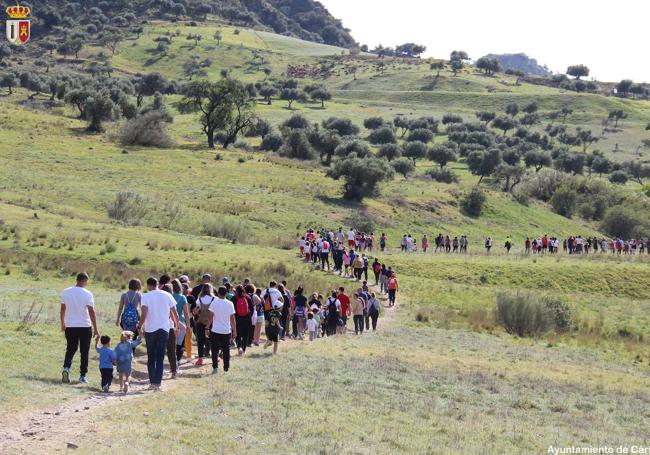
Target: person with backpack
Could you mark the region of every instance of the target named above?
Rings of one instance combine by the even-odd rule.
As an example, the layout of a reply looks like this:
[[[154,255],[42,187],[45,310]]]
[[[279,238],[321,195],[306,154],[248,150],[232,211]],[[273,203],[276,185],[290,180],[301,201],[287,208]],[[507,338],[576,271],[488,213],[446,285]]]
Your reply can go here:
[[[375,258],[373,264],[372,263],[372,268],[375,278],[375,286],[378,286],[381,273],[381,265],[377,258]]]
[[[280,323],[282,312],[281,312],[283,304],[281,300],[278,300],[272,303],[272,308],[269,312],[268,324],[266,330],[267,341],[264,346],[265,349],[273,344],[273,354],[276,355],[278,350],[279,336],[283,329]]]
[[[130,279],[128,287],[129,290],[121,295],[119,306],[117,311],[116,326],[121,327],[123,331],[130,331],[136,333],[136,329],[139,319],[139,311],[141,300],[141,282],[137,279]]]
[[[387,241],[387,238],[385,233],[382,233],[380,239],[380,248],[381,252],[384,252],[385,250],[386,245]]]
[[[327,336],[332,336],[336,335],[338,325],[339,325],[341,305],[340,301],[337,297],[337,292],[332,290],[331,296],[328,298],[326,308],[327,306],[327,323],[326,332]]]
[[[307,303],[307,299],[304,295],[304,290],[300,286],[296,289],[293,301],[293,322],[295,329],[294,331],[297,339],[303,340],[305,331],[306,320],[308,311]]]
[[[247,295],[243,286],[238,284],[235,289],[233,300],[234,301],[236,328],[237,328],[235,340],[239,356],[243,355],[246,350],[248,342],[251,325],[251,318],[254,310],[251,298]]]
[[[388,271],[385,264],[381,264],[380,281],[380,292],[383,294],[387,292],[387,289]]]
[[[228,372],[230,365],[230,347],[232,339],[238,335],[235,317],[235,309],[233,303],[226,298],[227,294],[227,290],[225,286],[220,286],[217,293],[217,298],[212,300],[209,307],[210,316],[209,321],[210,328],[205,330],[210,339],[212,359],[213,375],[217,374],[219,355],[223,360],[223,368],[224,372]]]
[[[329,257],[331,245],[330,241],[326,239],[323,239],[321,246],[320,258],[321,262],[321,269],[325,271],[325,265],[327,265],[327,269],[329,272],[330,268],[330,264]]]
[[[370,318],[372,322],[372,330],[375,331],[377,327],[377,321],[379,316],[381,305],[380,301],[376,297],[375,293],[371,293],[370,298],[367,303],[367,311]]]
[[[284,305],[285,303],[283,295],[278,288],[277,282],[271,281],[268,288],[265,291],[263,295],[263,306],[265,321],[265,329],[269,328],[269,322],[270,314],[273,309],[276,302],[280,302]]]
[[[205,334],[209,332],[210,326],[209,327],[210,314],[209,310],[210,306],[215,299],[212,285],[209,283],[204,283],[201,288],[200,293],[198,297],[196,306],[193,312],[196,326],[198,357],[195,365],[199,366],[204,364],[204,358],[210,356],[210,344],[209,337]]]
[[[396,295],[399,288],[398,281],[394,272],[391,272],[390,276],[387,283],[388,289],[389,307],[393,307],[395,305]]]

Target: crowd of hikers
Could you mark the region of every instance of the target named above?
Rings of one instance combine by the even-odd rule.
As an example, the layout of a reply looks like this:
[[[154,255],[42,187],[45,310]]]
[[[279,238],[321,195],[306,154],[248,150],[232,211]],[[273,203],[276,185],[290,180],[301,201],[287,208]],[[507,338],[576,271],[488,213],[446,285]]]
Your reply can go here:
[[[225,373],[229,370],[231,360],[230,349],[237,349],[238,355],[243,355],[248,348],[260,346],[263,330],[265,335],[264,348],[272,346],[273,354],[277,354],[279,342],[288,338],[300,340],[347,334],[349,317],[353,320],[355,334],[361,335],[365,331],[376,330],[381,307],[378,295],[370,290],[366,280],[358,284],[350,296],[343,287],[324,295],[318,293],[306,294],[301,286],[291,292],[285,280],[279,283],[272,280],[266,288],[258,288],[247,278],[235,285],[226,276],[215,286],[209,274],[205,274],[198,285],[192,286],[187,274],[174,278],[168,274],[146,280],[146,292],[142,292],[142,283],[137,279],[130,280],[127,291],[121,296],[114,324],[121,328],[120,342],[113,347],[111,338],[99,332],[93,295],[87,288],[89,278],[86,273],[79,273],[75,285],[62,292],[60,321],[67,343],[62,375],[62,383],[70,383],[71,365],[76,352],[80,351],[80,383],[87,383],[90,345],[94,335],[101,378],[101,390],[109,393],[116,367],[121,392],[128,393],[134,350],[144,340],[147,352],[147,365],[150,388],[155,391],[161,390],[166,356],[172,380],[179,374],[179,364],[186,354],[186,343],[194,335],[198,351],[194,365],[203,365],[206,358],[211,359],[213,374],[217,374],[220,359]],[[391,269],[389,276],[392,284],[383,285],[379,292],[390,294],[390,305],[394,305],[397,288],[397,279]]]
[[[299,240],[300,253],[308,261],[320,264],[323,269],[331,268],[343,276],[353,276],[359,280],[362,274],[368,281],[368,259],[365,253],[372,253],[375,239],[374,233],[367,234],[352,228],[344,233],[342,227],[335,231],[320,228],[308,230]],[[635,239],[583,237],[579,235],[571,236],[562,240],[556,237],[546,234],[535,238],[527,237],[521,246],[525,254],[556,254],[561,252],[572,255],[577,254],[604,253],[629,255],[642,254],[650,254],[650,239]],[[429,238],[425,233],[420,240],[410,234],[404,234],[399,241],[400,251],[406,253],[426,253],[431,250],[435,253],[462,254],[468,253],[469,239],[467,235],[452,236],[439,233],[430,244]],[[371,268],[375,275],[376,284],[382,286],[388,282],[382,277],[389,277],[391,272],[375,259]],[[503,248],[508,255],[515,245],[510,235],[503,240]],[[487,254],[491,253],[494,242],[493,237],[486,237],[482,243]],[[383,232],[379,239],[380,252],[387,251],[388,236]]]

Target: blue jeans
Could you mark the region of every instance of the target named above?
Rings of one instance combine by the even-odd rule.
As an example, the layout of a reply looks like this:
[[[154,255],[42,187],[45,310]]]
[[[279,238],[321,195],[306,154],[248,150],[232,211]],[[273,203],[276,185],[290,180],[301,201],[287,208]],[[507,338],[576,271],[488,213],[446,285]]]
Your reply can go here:
[[[164,360],[168,342],[169,332],[161,329],[150,333],[149,332],[145,333],[148,360],[147,363],[149,379],[150,383],[156,385],[160,385],[162,381]]]

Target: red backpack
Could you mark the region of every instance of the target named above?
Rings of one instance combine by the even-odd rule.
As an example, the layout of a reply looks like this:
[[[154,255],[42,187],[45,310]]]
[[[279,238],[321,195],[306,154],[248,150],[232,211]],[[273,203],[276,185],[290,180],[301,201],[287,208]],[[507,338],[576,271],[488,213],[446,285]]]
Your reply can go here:
[[[240,296],[236,296],[235,305],[235,310],[237,315],[243,317],[250,315],[249,309],[249,305],[247,296],[244,295]]]

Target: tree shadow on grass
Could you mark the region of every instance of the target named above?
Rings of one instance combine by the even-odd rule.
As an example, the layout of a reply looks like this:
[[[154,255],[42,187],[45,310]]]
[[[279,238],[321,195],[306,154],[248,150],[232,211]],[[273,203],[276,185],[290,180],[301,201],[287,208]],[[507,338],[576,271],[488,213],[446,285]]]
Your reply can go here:
[[[332,197],[324,195],[318,195],[317,198],[322,202],[329,205],[333,205],[338,207],[352,209],[361,210],[365,208],[365,207],[361,202],[357,201],[344,199],[343,197]]]

